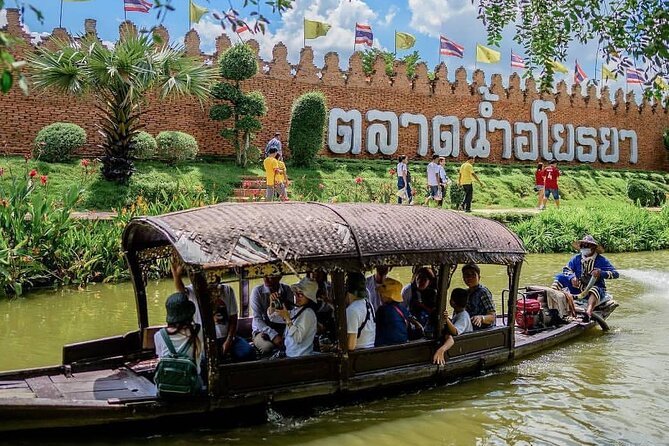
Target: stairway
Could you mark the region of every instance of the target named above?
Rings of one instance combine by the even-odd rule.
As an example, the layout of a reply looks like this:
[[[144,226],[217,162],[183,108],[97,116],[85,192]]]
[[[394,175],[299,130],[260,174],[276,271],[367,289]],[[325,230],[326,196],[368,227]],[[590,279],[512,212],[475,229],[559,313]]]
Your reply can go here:
[[[242,202],[265,201],[266,186],[264,177],[252,176],[242,176],[240,178],[241,182],[240,187],[233,189],[233,194],[229,201]]]

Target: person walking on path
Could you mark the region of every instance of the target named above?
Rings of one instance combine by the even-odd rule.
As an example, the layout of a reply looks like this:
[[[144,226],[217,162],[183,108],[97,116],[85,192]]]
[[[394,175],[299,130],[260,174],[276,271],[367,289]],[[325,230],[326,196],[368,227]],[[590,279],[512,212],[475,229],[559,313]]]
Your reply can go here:
[[[273,147],[269,149],[267,158],[263,161],[263,165],[265,170],[266,178],[266,200],[270,201],[274,200],[276,194],[275,187],[275,181],[277,173],[280,173],[279,162],[277,158],[278,153],[277,148]]]
[[[439,157],[438,164],[439,168],[439,172],[441,195],[441,200],[437,200],[437,206],[441,207],[443,204],[448,185],[450,182],[450,180],[446,174],[444,166],[445,164],[445,157],[441,156],[443,157]]]
[[[561,174],[561,173],[557,167],[557,161],[554,159],[550,161],[549,166],[545,169],[544,174],[545,181],[544,184],[545,189],[544,194],[544,202],[540,205],[540,210],[543,210],[551,194],[555,201],[556,206],[559,210],[560,201],[560,197],[558,184],[558,180]]]
[[[538,210],[542,208],[544,198],[545,180],[545,172],[544,168],[543,163],[538,163],[537,168],[535,172],[535,184],[534,188],[535,192],[538,192],[538,206],[537,204]]]
[[[406,199],[409,205],[412,203],[412,192],[410,182],[410,175],[407,164],[408,164],[408,159],[406,155],[401,155],[398,159],[397,170],[396,168],[397,174],[398,199],[398,204],[402,204],[403,200]],[[402,198],[400,194],[404,195],[407,198]],[[401,193],[402,189],[405,193]]]
[[[437,204],[438,205],[442,198],[440,183],[441,185],[439,166],[438,161],[439,155],[434,154],[432,160],[427,166],[427,178],[428,194],[426,198],[424,203],[425,205],[429,204],[429,200],[434,199]]]
[[[483,188],[483,185],[476,174],[474,173],[473,166],[476,157],[470,156],[460,167],[458,179],[458,184],[464,188],[465,195],[460,208],[466,212],[471,212],[471,205],[473,197],[473,179]]]
[[[274,136],[267,144],[265,150],[265,158],[269,157],[269,152],[271,148],[276,148],[279,155],[277,156],[281,157],[283,156],[282,151],[282,144],[280,138],[281,135],[280,132],[275,132]]]

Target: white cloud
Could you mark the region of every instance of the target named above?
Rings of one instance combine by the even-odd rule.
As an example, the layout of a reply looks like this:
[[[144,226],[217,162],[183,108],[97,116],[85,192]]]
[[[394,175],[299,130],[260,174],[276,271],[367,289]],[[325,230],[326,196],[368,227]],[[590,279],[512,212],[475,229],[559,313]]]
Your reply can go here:
[[[470,0],[453,0],[446,2],[442,0],[409,0],[408,2],[411,15],[410,26],[416,30],[431,36],[438,36],[444,26],[450,21],[455,24],[460,21],[450,20],[463,16],[476,19],[476,11]]]
[[[385,26],[389,26],[392,22],[396,15],[398,11],[398,9],[396,5],[391,5],[383,19],[380,23],[380,25]]]

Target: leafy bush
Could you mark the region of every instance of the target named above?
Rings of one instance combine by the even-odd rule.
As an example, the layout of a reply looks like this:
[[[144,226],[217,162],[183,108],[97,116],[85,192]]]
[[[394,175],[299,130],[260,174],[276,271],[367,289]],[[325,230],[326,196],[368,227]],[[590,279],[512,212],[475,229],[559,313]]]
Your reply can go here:
[[[669,128],[664,130],[663,139],[665,149],[668,151],[669,151]]]
[[[133,154],[135,158],[143,160],[149,159],[154,157],[156,153],[157,149],[157,144],[156,140],[153,136],[146,132],[141,131],[133,138]]]
[[[69,123],[55,123],[42,128],[38,133],[34,142],[33,157],[48,162],[62,162],[70,159],[74,151],[83,147],[86,142],[87,135],[83,128],[75,124]]]
[[[322,146],[327,112],[326,109],[326,102],[324,94],[320,92],[308,92],[296,99],[293,105],[291,116],[288,145],[291,151],[292,163],[297,166],[307,166],[312,165],[318,152]]]
[[[650,182],[643,180],[633,180],[628,181],[627,192],[627,196],[635,203],[637,203],[642,206],[662,206],[666,200],[666,192],[665,190]]]
[[[456,209],[461,204],[464,199],[465,195],[465,191],[461,186],[456,183],[451,183],[449,190],[449,195],[451,206],[451,208]]]
[[[159,133],[156,139],[157,146],[156,157],[169,163],[173,163],[185,160],[194,159],[198,152],[198,147],[197,142],[194,137],[186,133],[177,131],[164,131]]]

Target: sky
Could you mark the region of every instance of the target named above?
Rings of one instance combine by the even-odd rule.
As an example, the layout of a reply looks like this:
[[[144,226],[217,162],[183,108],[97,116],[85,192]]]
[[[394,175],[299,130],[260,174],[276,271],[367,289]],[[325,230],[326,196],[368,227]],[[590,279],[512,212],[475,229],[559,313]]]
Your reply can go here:
[[[470,0],[294,0],[293,9],[280,15],[271,13],[271,9],[261,0],[261,12],[271,21],[265,34],[242,33],[241,37],[245,40],[252,38],[259,42],[261,58],[270,62],[273,45],[283,42],[288,49],[289,62],[297,64],[303,43],[303,18],[327,22],[331,27],[326,36],[305,42],[314,49],[315,64],[322,67],[324,54],[331,51],[339,52],[341,68],[346,68],[353,49],[355,23],[370,24],[374,34],[374,47],[394,51],[394,31],[408,32],[416,37],[415,48],[398,51],[398,58],[417,50],[430,71],[440,62],[438,51],[440,34],[464,46],[464,58],[441,57],[448,67],[450,81],[454,79],[455,70],[460,66],[466,67],[470,79],[475,67],[483,69],[489,81],[492,73],[502,74],[505,84],[513,70],[510,66],[510,51],[524,56],[521,46],[513,41],[514,28],[506,28],[500,50],[502,54],[501,62],[496,64],[475,63],[475,47],[477,43],[486,44],[486,33],[483,24],[476,17],[476,9]],[[119,24],[124,20],[123,0],[89,0],[63,3],[62,25],[72,35],[83,34],[85,18],[96,19],[98,35],[103,41],[114,42],[118,37]],[[228,34],[233,42],[240,40],[230,29],[224,31],[212,13],[228,11],[231,3],[240,12],[240,16],[248,20],[255,7],[242,8],[243,0],[194,0],[211,11],[193,26],[200,36],[202,52],[214,53],[214,43],[217,36],[224,32]],[[41,24],[26,7],[25,28],[36,35],[49,33],[59,25],[61,1],[57,0],[5,0],[6,7],[14,7],[17,2],[31,3],[44,13],[45,21]],[[570,70],[569,74],[556,74],[556,79],[572,84],[575,58],[591,79],[595,76],[595,61],[600,78],[602,60],[596,58],[597,46],[595,41],[588,45],[573,44],[564,65]],[[163,22],[173,43],[180,44],[188,28],[188,0],[172,0],[175,11],[169,12]],[[149,28],[157,24],[156,12],[146,13],[127,12],[127,18],[140,27]],[[625,86],[622,80],[607,83],[612,90]],[[639,99],[641,92],[640,87],[630,87]],[[5,13],[0,11],[0,28],[5,22]],[[367,48],[359,44],[355,49],[362,50]],[[514,69],[521,75],[522,70]]]

